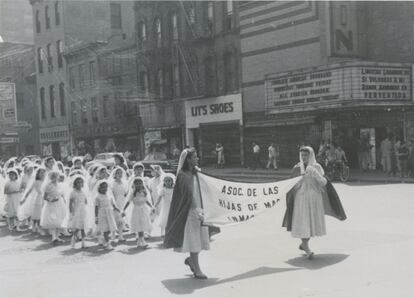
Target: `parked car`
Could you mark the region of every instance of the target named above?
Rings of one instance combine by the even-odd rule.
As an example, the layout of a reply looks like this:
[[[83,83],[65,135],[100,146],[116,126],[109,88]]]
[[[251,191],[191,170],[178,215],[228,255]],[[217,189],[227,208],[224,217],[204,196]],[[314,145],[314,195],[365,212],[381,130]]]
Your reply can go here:
[[[148,155],[147,155],[145,159],[141,161],[140,161],[145,167],[144,175],[148,177],[152,177],[152,172],[151,165],[160,165],[164,172],[168,173],[172,173],[175,174],[177,169],[177,163],[171,160],[168,160],[165,154],[161,153],[152,153]]]
[[[97,154],[93,160],[89,162],[86,163],[86,167],[88,168],[91,164],[98,163],[99,163],[108,168],[110,168],[114,166],[115,164],[115,160],[114,155],[119,155],[124,156],[123,153],[117,152],[107,152],[105,153],[101,153]]]

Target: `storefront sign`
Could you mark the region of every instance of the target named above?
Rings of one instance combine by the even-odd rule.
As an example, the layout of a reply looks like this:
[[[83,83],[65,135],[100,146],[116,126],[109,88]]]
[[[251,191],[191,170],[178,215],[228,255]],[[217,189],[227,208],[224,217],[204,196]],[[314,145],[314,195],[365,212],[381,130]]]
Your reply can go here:
[[[358,24],[357,5],[356,1],[333,1],[329,3],[330,24],[329,25],[330,33],[328,36],[329,40],[330,54],[331,56],[350,57],[354,57],[359,55],[358,48]]]
[[[58,127],[42,128],[41,127],[40,134],[40,142],[42,143],[57,142],[67,142],[69,139],[69,134],[68,127],[66,126],[56,126]]]
[[[267,76],[265,84],[266,88],[266,99],[267,109],[270,113],[288,107],[296,106],[317,105],[321,106],[330,104],[336,102],[354,100],[381,100],[385,101],[406,100],[411,100],[412,78],[412,72],[410,66],[401,64],[380,64],[366,62],[368,63],[358,63],[338,64],[322,67],[308,71],[303,71],[285,74],[277,74]]]
[[[0,144],[6,144],[17,143],[19,142],[19,138],[17,136],[16,138],[12,137],[1,137],[0,140]]]
[[[15,124],[17,121],[16,106],[15,85],[14,83],[4,82],[0,82],[0,125]]]
[[[185,102],[186,120],[186,128],[198,128],[201,123],[208,123],[232,121],[240,121],[242,124],[242,107],[241,94],[233,94],[235,95],[230,95],[211,98],[192,100]]]

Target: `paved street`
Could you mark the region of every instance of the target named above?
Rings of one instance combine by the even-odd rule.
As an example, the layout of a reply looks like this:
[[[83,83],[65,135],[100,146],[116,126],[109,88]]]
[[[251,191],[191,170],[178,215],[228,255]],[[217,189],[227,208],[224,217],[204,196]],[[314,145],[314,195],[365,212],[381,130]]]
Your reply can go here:
[[[310,242],[317,255],[313,261],[307,260],[298,251],[298,241],[293,239],[280,227],[283,214],[283,207],[275,209],[247,224],[224,228],[220,235],[215,236],[211,251],[201,254],[201,261],[210,279],[206,281],[198,281],[191,278],[187,269],[183,264],[184,256],[158,247],[159,240],[151,242],[151,249],[144,251],[137,250],[131,242],[117,246],[114,251],[108,252],[98,249],[93,241],[88,243],[91,247],[86,251],[74,250],[68,245],[53,247],[43,238],[34,237],[26,233],[15,233],[11,235],[3,226],[0,230],[0,297],[38,298],[135,297],[278,297],[365,298],[414,297],[412,282],[414,271],[413,253],[414,249],[414,186],[410,184],[380,185],[348,185],[338,184],[337,189],[341,196],[349,218],[345,223],[327,218],[328,236]]]

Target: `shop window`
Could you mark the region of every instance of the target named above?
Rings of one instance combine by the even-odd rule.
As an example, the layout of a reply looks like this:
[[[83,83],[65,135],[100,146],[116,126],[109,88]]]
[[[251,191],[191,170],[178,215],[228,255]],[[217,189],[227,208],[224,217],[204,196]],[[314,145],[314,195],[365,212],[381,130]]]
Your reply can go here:
[[[50,29],[50,21],[49,10],[49,6],[45,6],[45,19],[46,29]]]
[[[37,55],[38,65],[38,69],[39,73],[43,73],[43,55],[42,48],[39,47],[37,50]]]
[[[98,105],[97,97],[92,97],[91,100],[92,119],[92,122],[97,123],[99,122],[98,113],[99,112]]]
[[[161,22],[160,18],[156,18],[154,22],[154,38],[156,42],[156,47],[160,48],[162,45],[162,31]]]
[[[103,95],[103,116],[104,118],[108,118],[110,114],[110,101],[109,96],[105,95],[104,97]]]
[[[79,87],[82,89],[85,85],[85,68],[84,64],[80,64],[78,69],[79,77]]]
[[[71,90],[75,89],[75,70],[73,66],[69,68],[69,82],[70,88]]]
[[[47,118],[46,115],[45,97],[45,91],[44,87],[41,87],[40,90],[40,99],[41,113],[41,117],[42,119],[46,119]]]
[[[91,85],[95,85],[96,83],[96,63],[95,61],[91,61],[89,64],[90,83]]]
[[[75,102],[71,102],[71,110],[72,120],[72,124],[75,125],[77,124],[77,113],[76,104]]]
[[[55,15],[55,22],[56,26],[60,25],[60,18],[59,5],[59,1],[56,1],[54,5]]]
[[[53,46],[49,43],[47,46],[47,60],[48,70],[50,73],[53,69],[53,61],[52,54],[51,50],[52,52],[51,46]]]
[[[49,91],[50,107],[50,112],[51,118],[55,118],[56,117],[55,110],[55,98],[54,89],[54,85],[50,85],[49,87]]]
[[[60,83],[59,85],[59,89],[60,105],[61,116],[66,116],[66,109],[65,94],[64,83]]]
[[[63,46],[61,40],[58,40],[56,43],[57,58],[58,64],[58,68],[62,68],[63,66]]]
[[[41,33],[41,29],[40,14],[39,10],[37,10],[36,13],[35,22],[36,20],[36,31],[37,33]]]
[[[82,124],[88,124],[87,108],[87,104],[86,99],[82,99],[80,103],[81,103],[81,118]]]
[[[111,28],[114,29],[122,29],[121,9],[121,4],[117,3],[110,3],[110,12]]]

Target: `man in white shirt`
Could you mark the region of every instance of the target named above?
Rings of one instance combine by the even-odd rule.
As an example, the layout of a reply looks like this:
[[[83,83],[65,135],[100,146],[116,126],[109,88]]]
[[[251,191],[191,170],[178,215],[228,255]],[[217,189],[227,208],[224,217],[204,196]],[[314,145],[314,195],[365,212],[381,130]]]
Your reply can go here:
[[[272,142],[268,149],[268,158],[267,169],[269,169],[272,164],[275,170],[277,170],[278,169],[277,164],[277,151],[275,146]]]

